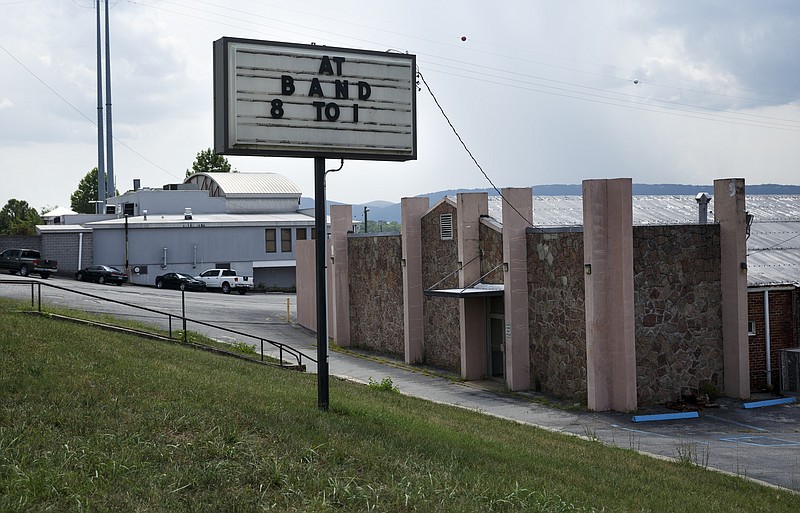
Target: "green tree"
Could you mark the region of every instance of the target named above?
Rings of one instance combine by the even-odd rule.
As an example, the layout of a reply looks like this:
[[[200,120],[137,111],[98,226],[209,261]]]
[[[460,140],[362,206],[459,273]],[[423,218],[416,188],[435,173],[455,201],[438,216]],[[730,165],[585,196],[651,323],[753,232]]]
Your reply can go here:
[[[11,198],[0,212],[0,235],[35,235],[35,226],[43,222],[38,212],[25,201]]]
[[[188,177],[195,173],[199,173],[204,172],[208,173],[217,172],[238,172],[234,169],[232,169],[230,164],[227,160],[226,157],[220,154],[216,154],[210,147],[208,149],[198,152],[191,169],[186,170],[186,177]]]
[[[78,188],[70,197],[71,203],[71,210],[77,213],[92,214],[96,212],[95,203],[91,202],[98,200],[98,182],[97,184],[98,170],[96,166],[85,175],[79,183]]]
[[[78,188],[70,197],[71,203],[70,209],[77,213],[90,214],[94,214],[96,211],[95,203],[98,199],[98,188],[97,177],[98,171],[96,167],[85,175],[79,183]],[[114,195],[118,197],[119,193],[116,189]]]

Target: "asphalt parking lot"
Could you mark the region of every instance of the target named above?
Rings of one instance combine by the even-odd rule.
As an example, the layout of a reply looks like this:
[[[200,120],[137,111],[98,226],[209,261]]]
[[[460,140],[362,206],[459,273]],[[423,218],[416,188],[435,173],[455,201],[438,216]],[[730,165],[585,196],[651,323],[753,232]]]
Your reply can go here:
[[[632,422],[633,413],[591,412],[581,408],[559,408],[543,405],[535,394],[510,394],[499,391],[494,383],[463,383],[385,358],[372,358],[368,355],[329,352],[330,375],[362,382],[389,377],[402,393],[438,402],[451,404],[551,430],[653,455],[685,461],[800,492],[800,402],[745,410],[742,401],[722,398],[717,401],[718,407],[700,410],[697,418],[650,422]],[[294,294],[250,294],[243,296],[206,292],[186,294],[187,315],[228,326],[287,344],[316,357],[316,335],[295,324]],[[180,292],[133,286],[118,287],[50,278],[52,284],[118,300],[168,310],[178,316],[181,311]],[[148,314],[140,316],[124,306],[89,298],[77,300],[75,294],[42,286],[44,301],[92,311],[137,318],[145,321],[160,322]],[[0,278],[0,296],[30,299],[30,286],[11,284],[20,278],[3,274]],[[669,413],[668,409],[660,406],[643,408],[635,415]],[[209,330],[209,335],[232,341],[237,337]],[[759,395],[746,402],[773,398]],[[316,367],[309,362],[307,372],[316,372]]]

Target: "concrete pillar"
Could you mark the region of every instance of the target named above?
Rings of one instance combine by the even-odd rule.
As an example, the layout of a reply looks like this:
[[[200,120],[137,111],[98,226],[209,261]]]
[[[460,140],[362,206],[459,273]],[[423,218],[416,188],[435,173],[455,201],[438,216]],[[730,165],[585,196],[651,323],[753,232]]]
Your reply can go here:
[[[315,241],[311,240],[299,240],[296,245],[296,299],[297,323],[315,332],[317,327],[316,310],[316,276],[315,272],[316,266]]]
[[[720,227],[721,261],[721,280],[723,340],[724,383],[725,395],[733,398],[746,399],[750,397],[749,364],[749,353],[747,329],[747,283],[745,185],[744,178],[714,180],[714,216]]]
[[[458,257],[462,267],[459,273],[459,287],[467,287],[480,278],[481,272],[479,235],[480,217],[488,214],[488,193],[459,193],[457,197],[458,221]],[[487,374],[486,321],[485,298],[467,298],[459,300],[461,355],[461,373],[463,378],[470,380],[482,379]]]
[[[632,179],[612,179],[608,180],[584,180],[583,191],[586,335],[587,339],[587,390],[588,408],[597,411],[614,410],[623,412],[637,409],[634,309],[633,278],[632,199]]]
[[[507,388],[512,391],[525,390],[531,388],[530,375],[529,300],[527,274],[527,239],[526,230],[532,221],[532,188],[503,188],[502,193],[503,255],[504,273],[505,351],[505,368]]]
[[[401,198],[402,226],[401,230],[403,273],[404,318],[404,354],[405,362],[409,364],[421,362],[424,354],[423,284],[422,276],[421,221],[423,216],[429,208],[429,198],[425,197]]]
[[[350,345],[349,270],[347,235],[352,228],[352,205],[330,205],[332,250],[330,267],[331,271],[332,290],[328,297],[332,299],[332,324],[329,332],[335,343],[341,347],[346,347]]]

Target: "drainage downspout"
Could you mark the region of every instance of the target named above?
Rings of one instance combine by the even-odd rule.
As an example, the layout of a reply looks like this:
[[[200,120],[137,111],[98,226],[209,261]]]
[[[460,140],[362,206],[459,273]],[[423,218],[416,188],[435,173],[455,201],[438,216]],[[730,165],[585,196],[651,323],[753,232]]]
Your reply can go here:
[[[769,303],[769,291],[764,289],[764,306],[765,328],[765,341],[766,363],[766,380],[767,386],[771,388],[772,384],[771,352],[770,326]]]
[[[77,270],[79,271],[83,268],[82,263],[83,238],[84,233],[81,232],[77,235],[79,235],[79,240]]]

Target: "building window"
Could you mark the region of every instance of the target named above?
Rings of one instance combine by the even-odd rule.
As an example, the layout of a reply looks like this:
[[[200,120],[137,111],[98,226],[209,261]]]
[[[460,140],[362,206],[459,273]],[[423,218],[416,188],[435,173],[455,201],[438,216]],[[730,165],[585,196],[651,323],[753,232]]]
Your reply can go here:
[[[451,212],[446,214],[440,214],[440,240],[453,240],[453,231],[452,216]]]
[[[282,228],[281,231],[281,252],[292,252],[292,230],[289,228]]]
[[[747,327],[748,329],[748,335],[751,336],[755,336],[756,334],[756,325],[755,321],[748,321]]]
[[[316,235],[316,228],[311,228],[311,239],[315,240],[317,238]]]
[[[307,238],[307,229],[305,228],[297,228],[296,231],[296,240],[306,240]]]
[[[265,229],[266,249],[266,253],[272,253],[276,252],[276,229],[272,228]]]

